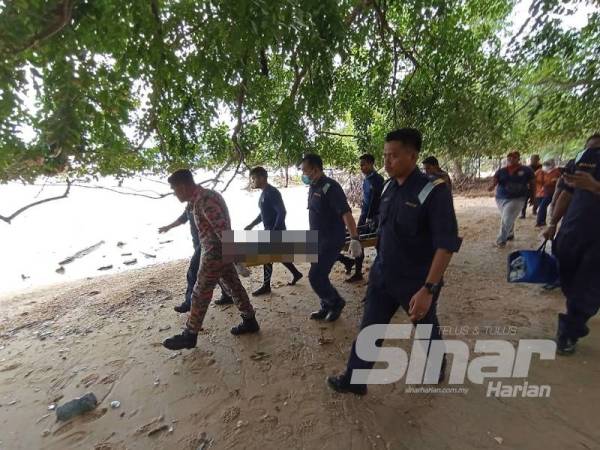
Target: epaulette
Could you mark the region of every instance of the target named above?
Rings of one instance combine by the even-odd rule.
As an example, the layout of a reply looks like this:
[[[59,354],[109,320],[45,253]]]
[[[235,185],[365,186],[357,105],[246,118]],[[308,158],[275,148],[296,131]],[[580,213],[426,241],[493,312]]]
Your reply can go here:
[[[443,178],[435,178],[428,182],[421,190],[418,195],[419,202],[423,205],[427,198],[436,186],[443,184],[445,182]]]

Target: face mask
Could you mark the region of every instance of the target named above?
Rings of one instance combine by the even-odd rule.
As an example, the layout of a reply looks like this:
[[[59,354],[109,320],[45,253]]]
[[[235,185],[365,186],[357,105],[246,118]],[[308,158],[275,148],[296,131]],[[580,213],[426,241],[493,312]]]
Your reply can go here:
[[[311,184],[311,180],[307,175],[303,174],[301,178],[302,178],[302,180],[305,185],[309,185]]]

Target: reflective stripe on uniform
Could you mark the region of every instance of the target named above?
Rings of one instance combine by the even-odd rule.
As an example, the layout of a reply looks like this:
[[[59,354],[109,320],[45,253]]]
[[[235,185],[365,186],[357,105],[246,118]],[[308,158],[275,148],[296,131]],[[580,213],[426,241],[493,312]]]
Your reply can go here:
[[[325,193],[326,194],[330,187],[331,186],[330,183],[326,183],[323,187],[322,189],[324,194]]]
[[[427,183],[418,194],[418,198],[420,203],[423,204],[426,200],[430,193],[431,193],[435,186],[439,185],[446,182],[441,178],[438,178],[434,180]]]
[[[382,187],[381,197],[382,197],[386,190],[392,182],[393,178],[389,178],[384,184],[383,189]]]

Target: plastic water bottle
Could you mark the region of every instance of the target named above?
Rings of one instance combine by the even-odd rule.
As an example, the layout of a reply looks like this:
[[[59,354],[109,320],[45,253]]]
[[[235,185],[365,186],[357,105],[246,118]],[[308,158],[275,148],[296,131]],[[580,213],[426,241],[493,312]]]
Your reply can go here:
[[[56,408],[57,419],[61,421],[66,421],[78,415],[83,414],[94,409],[98,404],[96,396],[92,393],[88,393],[88,394],[70,401]]]

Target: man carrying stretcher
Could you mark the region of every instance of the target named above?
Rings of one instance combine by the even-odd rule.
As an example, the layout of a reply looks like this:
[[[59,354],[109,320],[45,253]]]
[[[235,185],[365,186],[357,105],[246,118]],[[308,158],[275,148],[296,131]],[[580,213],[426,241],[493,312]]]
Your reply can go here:
[[[357,225],[358,231],[361,236],[361,242],[364,236],[376,232],[377,226],[379,203],[384,183],[384,178],[375,170],[374,165],[375,159],[373,155],[369,154],[363,154],[360,158],[360,167],[361,171],[365,177],[363,181],[363,198],[361,206],[361,213]],[[355,259],[340,254],[337,259],[344,264],[346,268],[346,272],[349,274],[355,264],[355,273],[345,282],[353,283],[363,279],[362,266],[364,258],[364,254]]]

